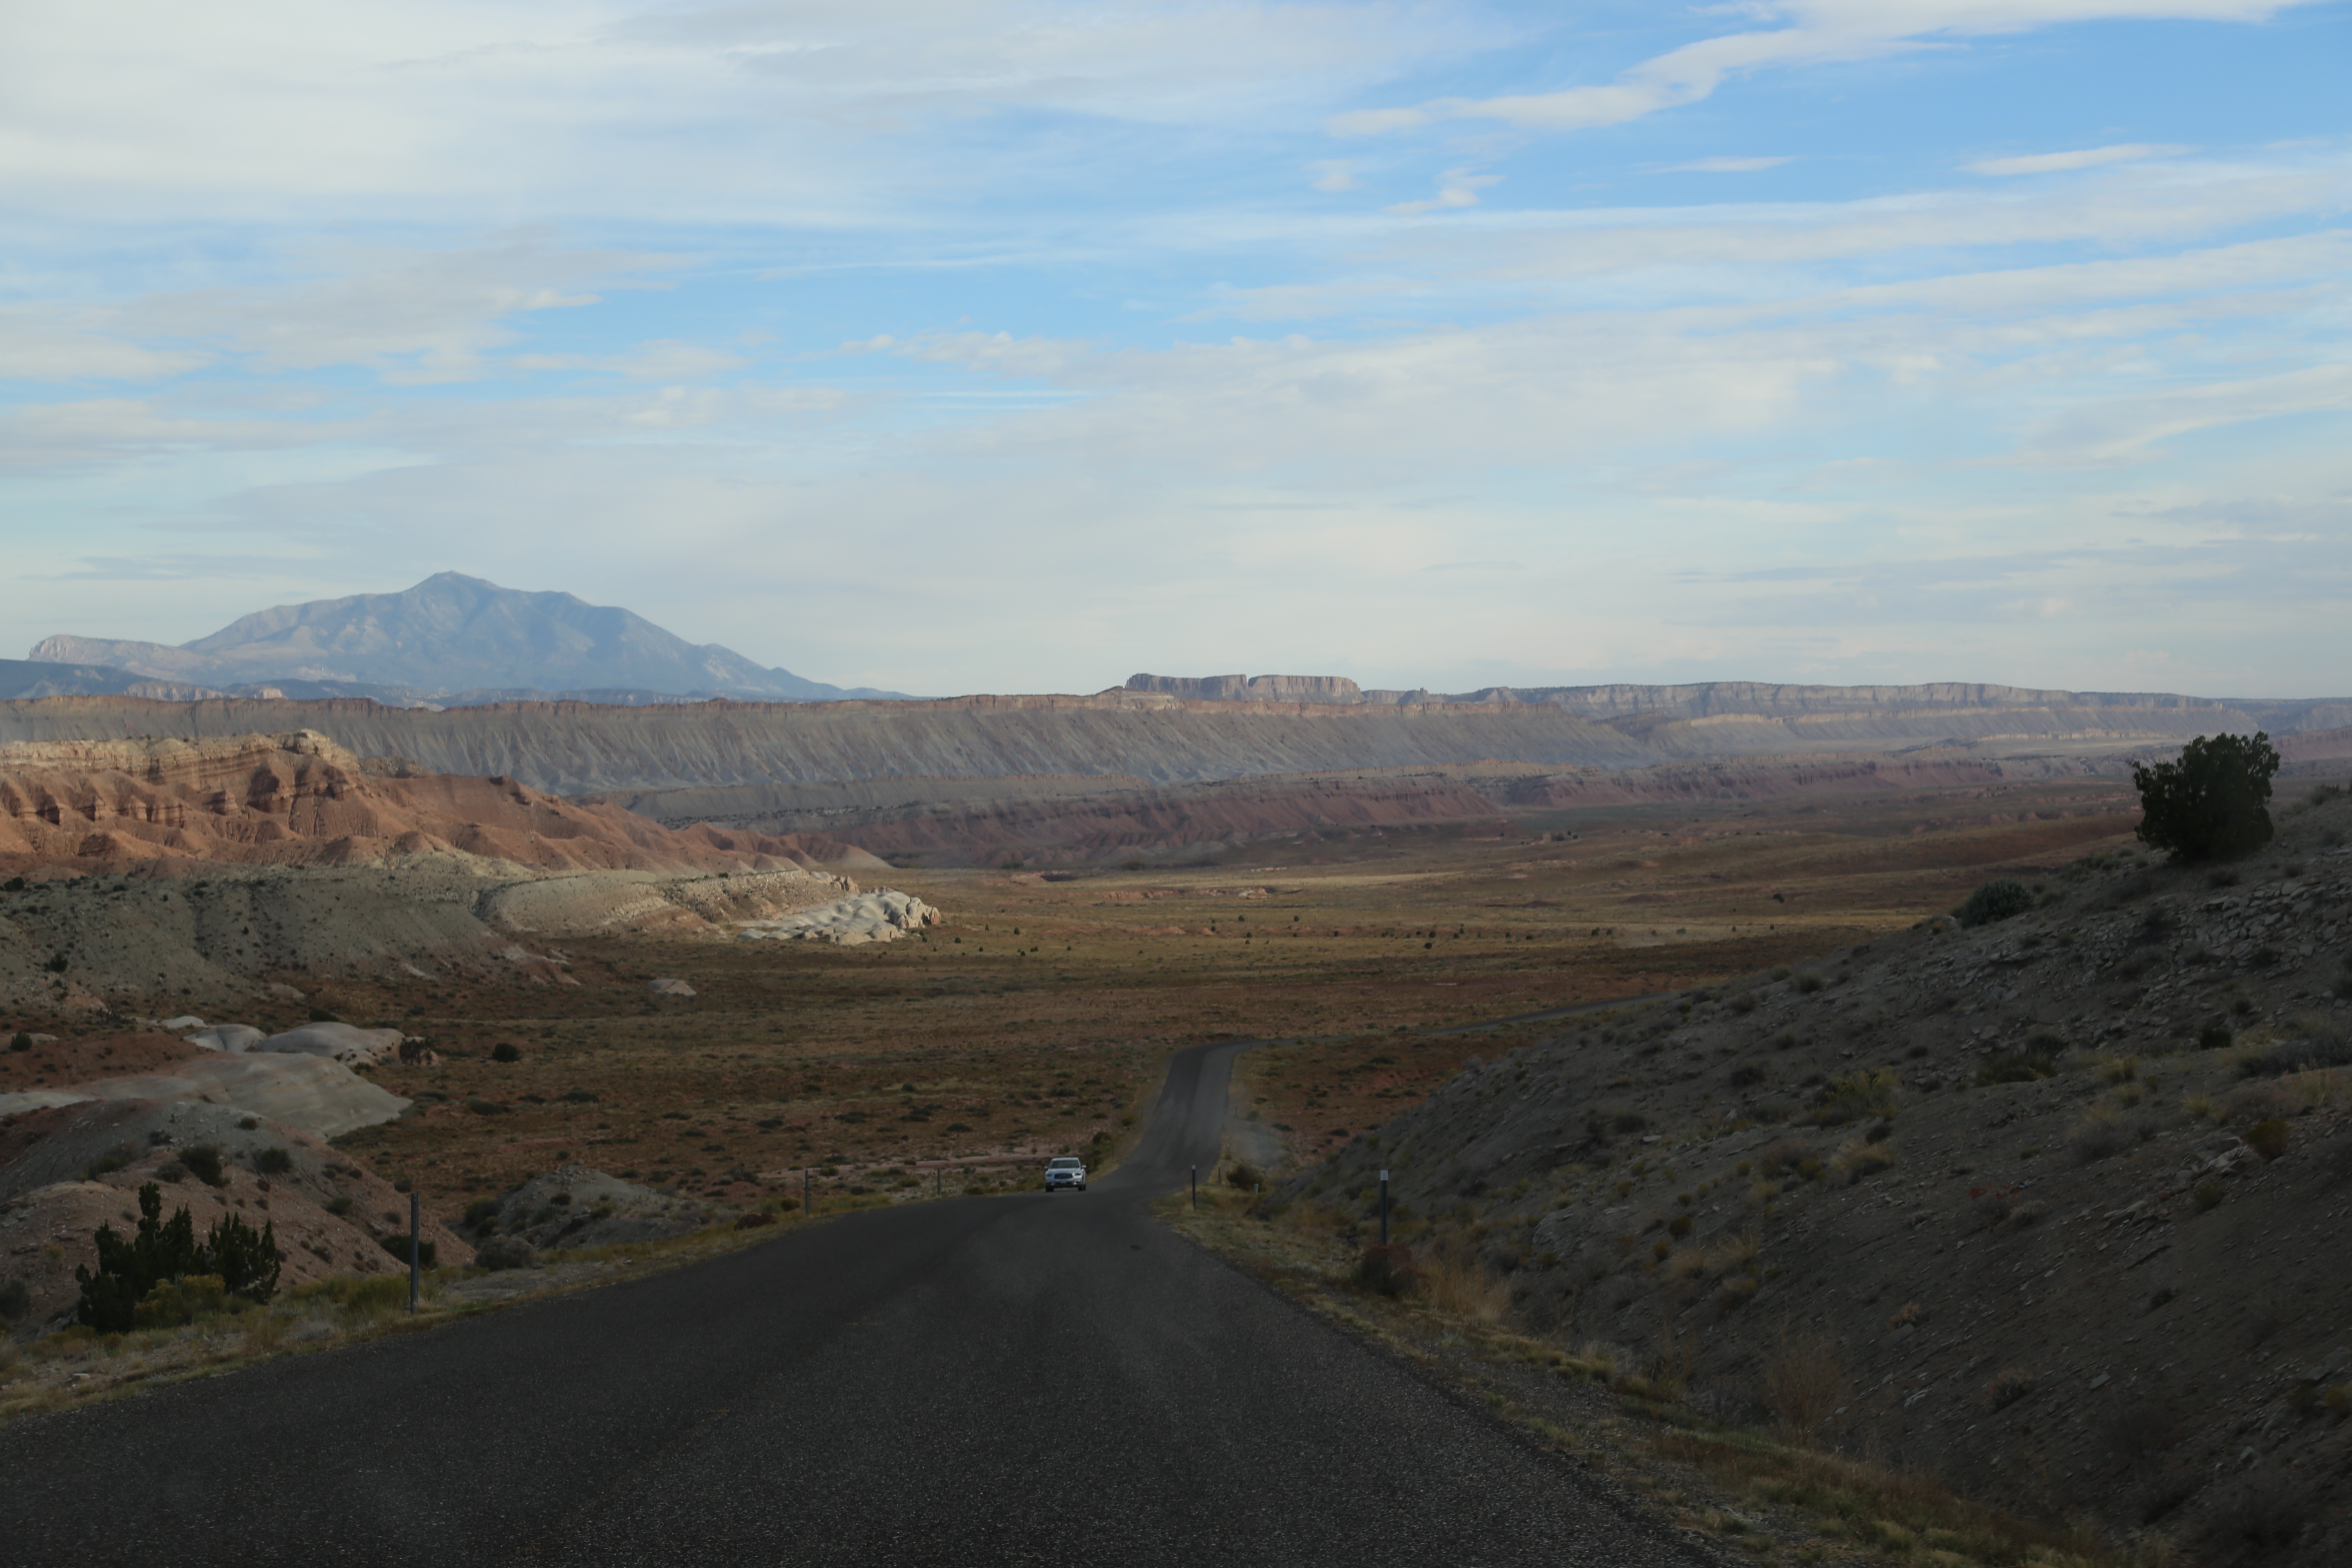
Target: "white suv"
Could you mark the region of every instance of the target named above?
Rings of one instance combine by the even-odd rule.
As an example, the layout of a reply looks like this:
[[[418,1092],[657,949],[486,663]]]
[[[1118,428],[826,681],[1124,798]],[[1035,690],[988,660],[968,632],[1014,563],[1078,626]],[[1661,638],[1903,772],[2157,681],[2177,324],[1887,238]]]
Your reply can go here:
[[[1045,1188],[1049,1193],[1061,1188],[1068,1187],[1083,1192],[1087,1184],[1087,1170],[1079,1159],[1073,1156],[1060,1156],[1049,1160],[1045,1175]]]

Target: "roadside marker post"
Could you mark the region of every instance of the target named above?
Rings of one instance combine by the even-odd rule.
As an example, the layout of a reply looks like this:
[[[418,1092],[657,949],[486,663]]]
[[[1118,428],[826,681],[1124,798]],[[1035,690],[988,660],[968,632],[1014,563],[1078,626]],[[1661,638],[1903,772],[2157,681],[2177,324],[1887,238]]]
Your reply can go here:
[[[410,1194],[409,1282],[408,1310],[414,1315],[418,1310],[420,1285],[420,1194],[412,1189]]]
[[[812,1175],[809,1168],[803,1167],[803,1212],[805,1218],[812,1211],[811,1203]]]
[[[1197,1210],[1198,1197],[1198,1169],[1196,1164],[1191,1167],[1191,1205]]]
[[[1380,1226],[1381,1245],[1385,1247],[1390,1244],[1390,1230],[1389,1172],[1384,1168],[1380,1172]]]

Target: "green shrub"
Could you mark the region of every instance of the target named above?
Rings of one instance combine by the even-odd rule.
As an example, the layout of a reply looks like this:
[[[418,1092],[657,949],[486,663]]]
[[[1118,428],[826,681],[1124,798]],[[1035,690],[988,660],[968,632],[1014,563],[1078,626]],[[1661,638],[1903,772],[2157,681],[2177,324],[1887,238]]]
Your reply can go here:
[[[189,1323],[201,1314],[224,1310],[229,1302],[223,1278],[216,1275],[194,1275],[159,1283],[132,1309],[131,1326],[140,1330],[176,1327]]]
[[[2275,1160],[2286,1152],[2289,1142],[2289,1125],[2284,1119],[2273,1117],[2258,1121],[2247,1129],[2243,1135],[2244,1142],[2265,1160]]]
[[[1979,1086],[2035,1081],[2053,1077],[2058,1069],[2054,1058],[2048,1050],[2030,1050],[1998,1053],[1979,1069],[1976,1081]]]
[[[260,1173],[267,1175],[284,1174],[292,1169],[293,1163],[290,1152],[283,1147],[272,1146],[263,1150],[255,1157],[254,1167]]]
[[[2231,1030],[2225,1026],[2216,1025],[2202,1029],[2198,1037],[2198,1044],[2200,1049],[2207,1050],[2225,1049],[2231,1044],[2234,1037]]]
[[[339,1217],[345,1216],[351,1213],[354,1205],[354,1199],[349,1194],[338,1194],[324,1205],[327,1212]]]
[[[1402,1244],[1369,1247],[1360,1258],[1356,1271],[1357,1284],[1383,1296],[1394,1297],[1406,1293],[1417,1280],[1418,1271],[1414,1268],[1411,1248]]]
[[[209,1186],[219,1187],[227,1184],[221,1152],[216,1147],[207,1144],[197,1144],[183,1149],[178,1155],[178,1162]]]
[[[1263,1173],[1247,1162],[1237,1161],[1228,1167],[1225,1180],[1235,1188],[1253,1188],[1262,1185],[1264,1182]]]
[[[1834,1079],[1820,1091],[1813,1120],[1821,1125],[1838,1125],[1872,1116],[1892,1114],[1897,1108],[1895,1073],[1885,1069],[1861,1069]]]
[[[19,1279],[0,1280],[0,1324],[12,1324],[25,1316],[30,1310],[30,1291],[26,1283]]]
[[[405,1233],[379,1237],[379,1242],[385,1251],[404,1268],[410,1262],[410,1240]],[[418,1266],[423,1269],[431,1269],[437,1267],[437,1247],[434,1241],[419,1238],[416,1247]]]
[[[2263,731],[2250,738],[2225,734],[2192,739],[2177,762],[2132,768],[2145,814],[2137,834],[2143,842],[2185,861],[2223,858],[2246,853],[2270,841],[2275,830],[2266,806],[2281,760]]]
[[[137,1149],[133,1145],[126,1143],[114,1146],[85,1167],[82,1173],[82,1180],[93,1181],[103,1175],[125,1167],[137,1157]]]
[[[1999,879],[1981,885],[1954,913],[1962,926],[1974,928],[2009,919],[2031,910],[2034,905],[2034,896],[2024,885],[2012,879]]]
[[[508,1064],[519,1062],[521,1058],[521,1053],[518,1047],[509,1042],[499,1042],[493,1048],[490,1058],[496,1062]]]
[[[20,1030],[14,1033],[11,1037],[8,1048],[14,1052],[29,1052],[32,1047],[32,1041],[29,1032]]]
[[[340,1018],[332,1010],[322,1005],[313,1005],[309,1010],[309,1019],[312,1022],[341,1022]]]

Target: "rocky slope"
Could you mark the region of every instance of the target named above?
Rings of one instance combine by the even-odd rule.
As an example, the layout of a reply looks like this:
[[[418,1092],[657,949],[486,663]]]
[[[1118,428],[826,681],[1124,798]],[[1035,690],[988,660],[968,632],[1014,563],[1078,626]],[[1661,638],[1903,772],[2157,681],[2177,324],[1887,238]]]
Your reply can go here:
[[[1706,1415],[1759,1420],[1806,1406],[1790,1369],[1811,1366],[1812,1435],[1937,1471],[1967,1492],[2059,1519],[2088,1510],[2119,1538],[2152,1529],[2216,1563],[2263,1547],[2277,1561],[2336,1563],[2352,1553],[2352,1257],[2339,1245],[2352,1197],[2352,797],[2288,811],[2273,851],[2217,874],[2129,861],[2052,869],[2032,911],[1972,930],[1927,929],[1603,1018],[1467,1071],[1435,1096],[1290,1184],[1285,1194],[1369,1212],[1377,1170],[1389,1168],[1411,1237],[1432,1223],[1475,1238],[1529,1327],[1655,1370]]]

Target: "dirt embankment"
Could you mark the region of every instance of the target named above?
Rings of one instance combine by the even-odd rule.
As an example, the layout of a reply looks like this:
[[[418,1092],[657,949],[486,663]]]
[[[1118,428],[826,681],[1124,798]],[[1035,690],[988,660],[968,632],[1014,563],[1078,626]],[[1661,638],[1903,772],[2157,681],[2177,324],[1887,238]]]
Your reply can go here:
[[[2215,1561],[2234,1560],[2256,1515],[2284,1562],[2336,1563],[2352,1554],[2352,1259],[2339,1245],[2352,1180],[2352,798],[2287,811],[2273,850],[2219,875],[2125,862],[2053,879],[2036,909],[1975,930],[1920,931],[1604,1019],[1467,1071],[1426,1101],[1296,1180],[1286,1193],[1365,1211],[1377,1167],[1391,1169],[1410,1230],[1470,1237],[1530,1328],[1666,1368],[1706,1415],[1790,1420],[1790,1367],[1811,1366],[1819,1435],[1936,1470],[1968,1493],[2057,1519],[2091,1510],[2119,1537],[2153,1529]]]

